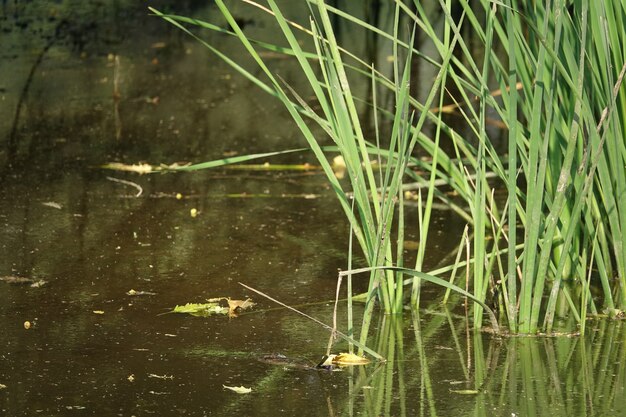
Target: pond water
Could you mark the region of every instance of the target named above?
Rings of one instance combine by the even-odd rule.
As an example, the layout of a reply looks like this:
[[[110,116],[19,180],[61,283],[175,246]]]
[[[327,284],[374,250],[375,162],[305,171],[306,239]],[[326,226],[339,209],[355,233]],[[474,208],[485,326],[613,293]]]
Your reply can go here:
[[[297,147],[305,145],[279,104],[240,78],[193,41],[129,0],[105,6],[99,2],[36,2],[3,2],[1,11],[0,110],[1,166],[0,223],[3,232],[0,247],[0,415],[15,416],[273,415],[458,416],[612,416],[625,415],[625,333],[622,321],[593,323],[586,337],[520,338],[501,339],[469,330],[462,306],[441,307],[439,289],[424,287],[422,310],[396,317],[380,315],[367,342],[388,361],[333,372],[290,367],[258,360],[269,353],[317,364],[326,350],[328,332],[319,325],[245,289],[241,282],[331,324],[338,269],[346,267],[348,225],[319,171],[217,170],[194,173],[141,175],[101,169],[108,162],[139,163],[201,162],[229,155]],[[165,314],[178,304],[201,303],[213,297],[252,298],[258,304],[238,317]],[[464,223],[446,210],[437,212],[427,267],[435,267],[456,245]],[[204,2],[160,2],[154,6],[208,19],[216,12]],[[243,7],[237,11],[250,30],[264,37],[272,26]],[[288,61],[275,57],[271,63],[293,84],[301,78]],[[313,156],[305,153],[267,162],[314,163]],[[222,386],[251,387],[249,394],[237,394]],[[345,306],[339,306],[340,328],[345,329]],[[294,16],[307,12],[294,3]],[[9,282],[11,277],[27,278],[29,282]],[[357,291],[365,289],[365,282],[356,280]],[[227,49],[231,40],[217,39]],[[335,351],[346,349],[338,342]]]

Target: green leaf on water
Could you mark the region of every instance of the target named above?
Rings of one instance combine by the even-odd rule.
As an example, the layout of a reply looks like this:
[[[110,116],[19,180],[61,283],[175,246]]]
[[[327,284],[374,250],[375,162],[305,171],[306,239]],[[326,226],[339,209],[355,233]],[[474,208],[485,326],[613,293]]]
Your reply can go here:
[[[193,315],[193,316],[206,317],[213,315],[227,315],[230,317],[236,317],[239,312],[253,307],[255,304],[251,299],[241,300],[232,299],[229,297],[218,297],[216,298],[206,299],[207,303],[188,303],[181,306],[178,305],[170,312],[175,313],[181,313]]]
[[[182,313],[189,314],[193,316],[202,317],[208,317],[212,315],[224,315],[228,314],[230,308],[221,306],[218,302],[209,302],[207,303],[189,303],[180,306],[178,305],[171,311],[174,313]]]

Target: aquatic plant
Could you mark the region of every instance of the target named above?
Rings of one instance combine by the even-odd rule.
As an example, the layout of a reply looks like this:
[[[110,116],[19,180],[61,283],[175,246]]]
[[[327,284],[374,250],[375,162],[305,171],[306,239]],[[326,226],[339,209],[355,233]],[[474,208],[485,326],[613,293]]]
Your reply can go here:
[[[512,0],[497,2],[485,0],[438,0],[440,23],[417,2],[395,1],[394,23],[388,32],[317,0],[307,0],[314,16],[306,29],[287,20],[273,0],[268,1],[269,9],[249,0],[245,2],[273,15],[289,47],[270,45],[247,38],[222,0],[215,0],[232,31],[192,19],[153,12],[195,37],[183,24],[197,25],[236,36],[268,79],[267,84],[214,47],[199,39],[202,43],[262,89],[280,99],[301,130],[337,196],[370,269],[369,297],[361,335],[366,334],[375,296],[387,312],[400,311],[404,297],[402,283],[410,283],[412,305],[418,306],[433,198],[443,199],[470,223],[471,256],[463,265],[471,270],[475,328],[481,328],[487,300],[492,297],[502,308],[500,316],[511,332],[530,333],[552,331],[557,314],[574,316],[583,330],[587,312],[621,315],[626,306],[626,151],[623,128],[626,94],[620,88],[626,67],[621,46],[626,40],[623,24],[626,8],[622,2],[600,1],[591,9],[586,1],[519,2]],[[336,43],[330,15],[367,30],[393,45],[393,75],[388,77]],[[403,269],[404,208],[402,186],[405,176],[429,184],[425,200],[419,195],[420,242],[415,268]],[[291,55],[297,60],[321,109],[316,113],[294,88],[274,75],[256,50],[260,47]],[[431,87],[422,102],[411,94],[411,69],[416,61],[435,69]],[[406,22],[430,40],[436,52],[430,57],[415,47],[414,35],[401,36],[399,22]],[[346,162],[350,193],[334,175],[326,154],[338,151]],[[375,140],[367,141],[359,111],[366,102],[372,108]],[[351,77],[368,77],[373,97],[356,98],[350,86]],[[315,121],[334,142],[334,147],[322,147],[305,120]],[[462,135],[445,122],[443,112],[458,114],[467,122]],[[377,92],[386,89],[393,94],[395,107],[390,112],[377,103]],[[452,188],[465,203],[463,208],[434,186],[440,182]],[[382,141],[379,117],[391,122],[389,139]],[[452,142],[453,150],[446,153],[439,144],[443,134]],[[303,36],[312,42],[315,53],[303,50],[299,41]],[[420,166],[428,180],[421,179],[409,166]],[[495,188],[506,188],[506,198],[495,198]],[[591,283],[602,290],[602,297],[591,296]],[[416,148],[430,156],[428,160],[413,157]],[[434,126],[432,138],[423,132],[426,122]],[[455,265],[426,275],[430,277],[455,269]],[[502,136],[506,136],[507,151],[498,151]],[[417,271],[408,281],[403,278],[409,271]],[[397,245],[389,237],[394,226]],[[211,161],[212,167],[229,161]],[[451,283],[449,287],[459,293],[460,288]],[[183,167],[189,171],[203,166]]]
[[[315,49],[314,55],[303,51],[291,25],[274,1],[267,2],[290,48],[273,47],[274,50],[289,51],[296,59],[321,110],[318,115],[296,90],[274,74],[266,65],[254,46],[259,44],[245,35],[224,3],[217,0],[217,5],[238,38],[270,82],[265,83],[206,43],[210,49],[231,64],[244,75],[281,100],[298,126],[324,172],[342,207],[368,266],[388,266],[388,269],[371,268],[364,320],[361,327],[361,344],[365,342],[375,300],[379,300],[386,313],[397,313],[402,311],[404,300],[404,269],[392,270],[395,265],[403,265],[404,210],[403,205],[404,194],[402,186],[406,173],[414,174],[408,168],[410,163],[419,163],[412,155],[428,116],[428,112],[416,112],[410,105],[410,78],[413,55],[412,49],[402,50],[397,32],[394,38],[393,80],[385,79],[372,65],[367,68],[371,82],[375,143],[367,140],[358,109],[359,103],[353,94],[347,65],[343,61],[342,52],[335,38],[327,5],[322,1],[314,3],[317,17],[311,20],[309,33]],[[391,120],[390,136],[385,141],[381,136],[378,121],[383,109],[378,107],[376,93],[381,82],[394,91],[394,111],[383,114]],[[421,244],[418,253],[416,269],[420,269],[425,253],[429,220],[435,188],[430,186],[425,204],[420,204]],[[428,108],[437,100],[441,105],[446,73],[445,69],[452,58],[453,47],[450,46],[424,105]],[[345,166],[349,190],[339,181],[329,162],[328,152],[339,153]],[[316,137],[305,118],[313,121],[334,141],[335,147],[321,147],[322,138]],[[217,26],[178,16],[166,16],[160,15],[187,32],[180,22],[195,24],[218,31]],[[183,170],[192,170],[233,162],[228,159],[180,168]],[[429,168],[431,183],[435,180],[437,161],[435,157]],[[397,5],[395,31],[399,28],[400,8]],[[449,40],[452,46],[458,36]],[[435,148],[440,136],[436,134]],[[251,154],[250,159],[259,157]]]
[[[583,331],[587,308],[595,313],[604,308],[610,315],[620,314],[626,303],[624,295],[626,253],[624,249],[625,183],[626,178],[623,127],[625,93],[620,88],[626,67],[620,44],[626,39],[622,24],[626,9],[621,2],[602,1],[590,9],[588,2],[558,1],[532,4],[511,1],[501,4],[480,1],[475,9],[466,1],[461,2],[462,14],[483,46],[482,60],[477,58],[463,39],[458,40],[462,56],[449,73],[450,80],[460,89],[459,110],[472,128],[474,139],[451,134],[462,160],[470,161],[470,170],[476,173],[476,181],[465,179],[473,222],[474,294],[484,300],[489,289],[498,289],[509,328],[512,332],[529,333],[552,330],[557,309],[563,314],[567,310],[578,319]],[[496,152],[497,138],[487,128],[489,114],[496,115],[508,131],[508,148],[505,154]],[[496,173],[508,191],[501,216],[486,175],[489,170]],[[593,279],[603,289],[602,306],[589,293],[588,279]],[[449,7],[440,2],[449,25],[455,33],[461,30],[461,22],[452,19]],[[480,327],[482,314],[480,305],[475,305],[474,322]],[[486,246],[485,233],[489,233],[495,238],[491,247]],[[491,93],[495,84],[502,97],[496,100]],[[437,36],[431,29],[429,36],[435,40]],[[505,256],[499,245],[507,248]]]

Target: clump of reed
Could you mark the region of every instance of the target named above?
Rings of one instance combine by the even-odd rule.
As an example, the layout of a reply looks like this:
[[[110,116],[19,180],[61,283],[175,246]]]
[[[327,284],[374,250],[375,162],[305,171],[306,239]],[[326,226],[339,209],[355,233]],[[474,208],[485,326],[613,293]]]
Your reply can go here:
[[[369,288],[361,339],[366,337],[375,298],[387,313],[400,312],[406,297],[405,284],[410,284],[411,303],[417,307],[423,279],[474,299],[474,327],[481,328],[485,311],[498,331],[497,321],[486,303],[490,293],[501,301],[500,319],[512,333],[552,332],[557,315],[574,315],[583,332],[587,314],[621,315],[626,303],[626,151],[623,128],[626,95],[621,88],[624,71],[626,33],[621,24],[626,14],[623,3],[603,0],[590,8],[588,2],[558,0],[543,2],[438,0],[440,24],[417,2],[395,1],[394,23],[387,33],[320,0],[308,0],[312,17],[307,28],[292,23],[273,0],[264,8],[250,0],[245,2],[273,15],[288,46],[271,45],[251,39],[243,32],[222,0],[215,1],[232,30],[189,18],[153,12],[197,38],[185,25],[196,25],[236,36],[262,71],[265,82],[212,45],[197,39],[262,89],[278,98],[289,112],[321,166],[342,207],[369,268]],[[432,206],[435,198],[444,200],[469,222],[470,260],[427,273],[423,271]],[[340,18],[371,32],[393,46],[393,74],[389,78],[336,41],[330,17]],[[405,220],[402,186],[408,178],[429,184],[425,196],[419,195],[418,209],[420,242],[415,265],[407,267],[403,260]],[[268,49],[294,56],[321,108],[315,112],[297,90],[273,74],[257,50]],[[418,61],[435,69],[431,88],[422,101],[411,95],[411,67]],[[454,284],[454,273],[449,281],[439,277],[463,265],[471,274],[471,295]],[[346,163],[348,189],[336,178],[328,161],[330,152],[341,154]],[[463,136],[446,123],[442,115],[445,109],[461,115],[467,127]],[[365,77],[371,84],[372,97],[355,97],[351,84],[356,77]],[[429,57],[415,47],[415,31],[428,37],[437,52]],[[374,139],[368,139],[360,111],[368,102],[373,115]],[[376,102],[378,91],[392,91],[394,107],[388,111]],[[307,122],[314,121],[335,144],[324,147]],[[456,192],[466,207],[451,200],[435,185],[442,182]],[[501,130],[489,129],[489,123],[503,126],[508,150],[497,152]],[[382,138],[381,119],[391,124],[389,136]],[[506,189],[506,199],[495,199],[493,191],[498,187]],[[454,145],[448,153],[439,145],[443,136]],[[313,51],[305,51],[299,42],[303,37],[313,44]],[[190,170],[230,162],[224,160],[185,168]],[[411,165],[420,166],[426,178],[418,177]],[[601,289],[602,297],[592,297],[591,286]],[[427,160],[415,158],[416,150],[431,157]],[[430,136],[425,133],[426,122],[435,127]],[[399,28],[407,22],[412,29],[408,34]],[[472,32],[472,41],[462,36]]]

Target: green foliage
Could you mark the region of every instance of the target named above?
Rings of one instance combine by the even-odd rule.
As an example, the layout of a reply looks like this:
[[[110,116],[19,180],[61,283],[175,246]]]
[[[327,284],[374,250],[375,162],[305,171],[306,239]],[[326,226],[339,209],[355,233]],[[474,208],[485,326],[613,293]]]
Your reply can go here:
[[[189,315],[200,317],[208,317],[212,315],[227,315],[229,311],[228,307],[221,306],[218,302],[210,302],[208,303],[189,303],[180,306],[178,305],[174,307],[171,312],[174,313],[191,314]]]
[[[419,197],[420,241],[412,282],[411,301],[418,304],[433,199],[443,199],[470,223],[471,265],[475,326],[480,329],[489,293],[500,294],[501,316],[511,332],[529,333],[552,330],[557,312],[574,316],[581,324],[587,315],[604,310],[614,316],[626,308],[626,149],[622,124],[626,115],[626,94],[621,87],[624,71],[626,32],[623,28],[626,6],[622,1],[601,0],[589,8],[589,2],[556,0],[545,2],[438,0],[441,22],[436,22],[417,0],[410,5],[396,0],[394,25],[388,33],[318,0],[308,0],[313,17],[309,29],[294,29],[273,0],[267,3],[288,46],[273,46],[246,37],[222,0],[215,1],[233,30],[226,32],[238,38],[264,74],[265,82],[210,45],[203,43],[248,79],[283,102],[317,158],[342,207],[371,271],[363,334],[367,334],[374,298],[380,300],[386,313],[402,310],[404,274],[403,253],[404,214],[402,186],[406,176],[429,184],[426,198]],[[331,23],[331,15],[356,25],[393,44],[393,77],[389,78],[337,43]],[[294,56],[321,108],[315,112],[295,89],[274,75],[257,52],[260,47]],[[333,141],[346,163],[349,189],[334,176],[320,138],[315,137],[306,120],[316,122]],[[432,86],[422,102],[410,94],[411,70],[416,60],[434,69]],[[415,48],[414,35],[403,41],[398,28],[406,21],[435,45],[433,57]],[[367,140],[359,109],[363,102],[372,105],[376,141]],[[468,126],[463,136],[446,124],[442,114],[445,106],[460,114]],[[372,85],[373,97],[356,98],[351,88],[353,77],[367,77]],[[179,16],[166,16],[153,11],[191,35],[183,23],[224,31],[216,26]],[[377,91],[392,91],[395,103],[392,112],[377,103]],[[441,182],[454,189],[467,207],[451,201],[434,185]],[[501,131],[488,127],[495,122],[505,126],[507,153],[497,152]],[[380,117],[391,124],[390,134],[381,146]],[[407,168],[412,163],[425,170],[426,181]],[[452,152],[445,152],[439,144],[443,135],[453,144]],[[497,200],[492,193],[498,187],[507,189],[506,200]],[[413,156],[415,148],[432,157],[426,162]],[[301,38],[311,41],[316,52],[303,50]],[[591,285],[602,289],[602,298],[591,297]],[[424,133],[427,121],[435,127],[431,137]],[[394,244],[389,237],[395,226],[399,244]],[[380,161],[377,168],[369,161],[373,156]]]

